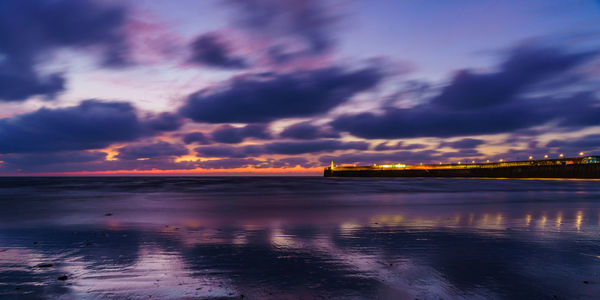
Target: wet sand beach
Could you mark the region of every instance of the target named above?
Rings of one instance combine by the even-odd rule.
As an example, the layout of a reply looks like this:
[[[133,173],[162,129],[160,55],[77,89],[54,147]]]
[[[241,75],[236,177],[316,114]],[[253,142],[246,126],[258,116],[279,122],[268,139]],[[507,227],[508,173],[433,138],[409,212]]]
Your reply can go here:
[[[109,177],[105,178],[0,178],[0,299],[106,299],[416,299],[592,299],[600,294],[600,185],[598,181],[462,179],[273,177]]]

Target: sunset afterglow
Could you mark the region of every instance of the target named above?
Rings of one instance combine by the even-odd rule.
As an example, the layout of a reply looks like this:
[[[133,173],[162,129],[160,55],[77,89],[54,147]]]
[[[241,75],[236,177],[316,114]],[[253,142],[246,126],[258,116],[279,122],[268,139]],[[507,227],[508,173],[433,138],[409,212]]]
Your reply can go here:
[[[57,1],[9,0],[0,5],[0,175],[205,175],[210,174],[317,175],[332,161],[341,165],[437,164],[519,160],[597,155],[600,149],[600,101],[597,90],[600,67],[600,10],[597,1],[316,1],[237,0],[223,1]]]

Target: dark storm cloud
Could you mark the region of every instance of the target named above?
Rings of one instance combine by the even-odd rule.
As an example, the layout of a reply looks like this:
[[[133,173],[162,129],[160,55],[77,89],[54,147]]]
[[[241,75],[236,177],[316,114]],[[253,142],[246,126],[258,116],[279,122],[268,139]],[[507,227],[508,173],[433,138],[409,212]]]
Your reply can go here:
[[[6,0],[0,2],[0,62],[0,101],[20,101],[34,95],[43,95],[51,98],[65,88],[65,79],[61,73],[43,74],[38,72],[37,65],[51,56],[51,51],[61,48],[78,48],[93,47],[102,51],[104,66],[121,66],[126,64],[128,50],[124,28],[127,13],[124,8],[86,0],[63,0],[53,1],[31,0]]]
[[[231,157],[240,158],[263,155],[264,154],[274,154],[291,155],[322,152],[326,151],[331,152],[339,150],[366,150],[370,144],[363,142],[343,142],[335,140],[314,140],[316,141],[294,142],[273,142],[259,145],[233,146],[222,145],[218,146],[202,146],[195,149],[199,156],[210,157]]]
[[[593,93],[581,93],[566,97],[525,97],[522,93],[542,80],[551,79],[571,69],[592,56],[589,52],[572,54],[552,48],[531,47],[526,49],[521,48],[514,50],[506,61],[500,65],[500,72],[489,74],[475,74],[468,72],[459,76],[437,96],[427,103],[420,104],[411,108],[401,108],[387,107],[382,114],[366,113],[341,116],[330,124],[337,130],[349,132],[354,135],[365,138],[443,137],[468,135],[501,133],[524,129],[556,121],[558,126],[577,127],[599,124],[600,107],[598,98]]]
[[[186,134],[183,136],[183,140],[185,144],[197,143],[203,145],[211,144],[211,141],[201,132],[194,132]]]
[[[243,141],[247,138],[267,139],[271,139],[271,134],[270,134],[267,126],[263,124],[251,124],[243,127],[234,127],[230,125],[222,125],[216,128],[211,134],[213,141],[224,143],[239,143]]]
[[[457,149],[469,149],[474,148],[484,143],[484,141],[479,139],[467,138],[452,142],[442,142],[439,147],[449,147]]]
[[[292,0],[226,0],[223,1],[235,9],[234,22],[240,28],[255,35],[275,39],[266,52],[275,63],[284,63],[299,58],[316,56],[328,52],[334,44],[333,30],[339,18],[334,15],[335,9],[332,5],[327,5],[327,1],[313,0],[296,1]]]
[[[211,67],[227,69],[239,69],[248,67],[248,65],[244,59],[233,55],[229,46],[221,39],[217,33],[207,33],[196,38],[190,46],[192,54],[189,60],[191,62]]]
[[[57,151],[94,149],[103,148],[113,143],[132,141],[141,137],[154,135],[165,129],[171,130],[178,128],[173,125],[167,125],[156,126],[164,123],[165,115],[147,119],[138,118],[135,108],[128,103],[122,102],[106,102],[95,100],[86,100],[75,106],[53,109],[43,108],[33,112],[0,119],[0,153],[52,152]]]
[[[308,139],[331,138],[336,138],[340,137],[339,133],[335,132],[329,128],[322,126],[317,126],[313,125],[309,122],[302,122],[300,123],[294,124],[286,128],[280,133],[280,137],[284,138],[301,139],[310,140]]]
[[[128,160],[142,158],[146,158],[171,157],[171,158],[184,155],[189,154],[188,150],[184,145],[180,144],[173,144],[162,141],[157,142],[148,144],[134,144],[125,146],[117,149],[119,153],[115,158]]]
[[[197,122],[219,123],[234,122],[242,123],[267,122],[280,118],[299,117],[322,114],[350,99],[354,95],[375,87],[383,77],[383,73],[378,67],[371,67],[350,71],[337,67],[330,67],[321,69],[308,71],[299,71],[287,74],[264,74],[251,76],[237,77],[225,87],[219,90],[201,90],[189,96],[186,103],[180,110],[181,114]]]

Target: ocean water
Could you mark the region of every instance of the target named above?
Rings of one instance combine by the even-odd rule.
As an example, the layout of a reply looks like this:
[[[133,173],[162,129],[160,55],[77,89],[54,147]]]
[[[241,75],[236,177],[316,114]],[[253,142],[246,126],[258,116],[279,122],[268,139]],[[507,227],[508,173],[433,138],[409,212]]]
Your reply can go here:
[[[600,181],[553,180],[275,177],[112,177],[108,178],[0,178],[0,298],[7,299],[387,299],[598,299],[600,294]]]

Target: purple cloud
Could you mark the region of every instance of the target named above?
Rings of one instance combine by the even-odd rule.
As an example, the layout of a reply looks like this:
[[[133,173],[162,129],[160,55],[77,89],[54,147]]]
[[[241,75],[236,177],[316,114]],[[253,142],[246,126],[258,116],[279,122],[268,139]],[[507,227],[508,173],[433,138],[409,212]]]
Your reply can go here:
[[[444,88],[438,96],[432,99],[432,104],[436,106],[463,109],[476,109],[484,107],[498,105],[510,101],[521,93],[545,80],[554,78],[590,59],[595,56],[597,52],[585,52],[569,53],[560,48],[530,45],[518,47],[509,52],[505,61],[500,64],[498,72],[490,73],[477,73],[470,70],[460,70],[454,77],[448,86]]]
[[[400,150],[409,150],[422,149],[427,147],[427,145],[415,143],[416,144],[409,144],[405,145],[404,143],[400,142],[398,142],[394,145],[390,145],[386,142],[384,142],[379,144],[372,150],[379,151]]]
[[[316,167],[319,165],[316,163],[310,162],[309,160],[303,157],[288,157],[290,158],[286,158],[272,161],[270,164],[270,167],[275,168],[293,168],[298,166],[306,168]]]
[[[577,153],[582,151],[587,154],[600,154],[600,134],[590,134],[577,138],[558,140],[553,140],[549,142],[546,146],[548,148],[554,148],[558,152],[571,153],[571,155],[575,155]]]
[[[122,66],[128,63],[127,57],[129,50],[125,28],[127,13],[126,9],[120,6],[110,5],[88,0],[68,0],[50,1],[28,0],[9,0],[0,2],[0,58],[0,101],[22,101],[34,95],[52,97],[65,89],[65,79],[61,73],[42,74],[37,71],[37,65],[48,57],[52,51],[62,48],[73,48],[77,49],[93,47],[102,51],[102,64],[109,67]]]
[[[336,155],[326,155],[319,157],[319,162],[323,165],[327,165],[332,161],[337,164],[350,164],[367,165],[389,163],[396,163],[400,162],[407,163],[411,163],[415,164],[421,162],[430,162],[439,160],[441,152],[433,150],[425,150],[421,151],[398,151],[390,153],[364,152],[359,152]]]
[[[207,145],[212,143],[209,138],[208,138],[201,132],[193,132],[184,135],[183,138],[184,143],[187,144],[197,143],[201,145]]]
[[[271,139],[271,135],[269,131],[267,126],[263,124],[252,124],[242,127],[234,127],[230,125],[222,125],[216,128],[211,134],[212,140],[216,142],[227,143],[239,143],[243,141],[248,138],[254,138],[266,140],[267,139]]]
[[[333,30],[339,20],[338,16],[334,15],[335,9],[325,1],[309,0],[300,1],[288,0],[224,0],[226,4],[235,9],[234,18],[234,23],[239,28],[251,34],[272,40],[266,51],[271,60],[277,63],[285,63],[297,59],[325,54],[331,49],[334,43]]]
[[[152,159],[157,158],[172,158],[189,154],[188,149],[184,145],[180,144],[173,144],[162,141],[158,141],[158,142],[142,144],[134,144],[125,146],[117,149],[119,153],[116,157],[117,159],[133,160],[141,158],[148,158]]]
[[[340,137],[339,133],[335,132],[330,128],[322,126],[317,126],[313,125],[309,122],[302,122],[300,123],[294,124],[286,128],[280,133],[280,137],[284,138],[301,139],[308,140],[312,139],[327,138],[338,138]]]
[[[332,152],[338,150],[348,150],[352,149],[357,150],[366,150],[369,146],[369,144],[365,142],[343,142],[335,140],[316,140],[314,141],[290,142],[276,142],[265,144],[266,153],[273,154],[285,154],[290,155],[321,152],[325,151]]]
[[[485,143],[484,142],[483,140],[470,138],[466,138],[457,141],[451,142],[443,142],[438,146],[443,147],[449,147],[457,149],[470,149],[475,148],[480,145]]]
[[[235,146],[220,145],[218,146],[202,146],[195,149],[199,156],[210,157],[233,157],[237,158],[254,157],[261,155],[268,154],[295,155],[300,154],[324,152],[333,152],[339,150],[366,150],[370,144],[363,142],[343,142],[336,140],[316,140],[312,141],[274,142],[257,145]]]
[[[113,160],[106,160],[106,153],[97,151],[63,151],[65,152],[43,153],[18,153],[1,155],[4,163],[0,164],[0,173],[10,174],[19,173],[28,173],[61,172],[99,171],[100,172],[122,170],[165,170],[194,169],[198,167],[197,163],[188,161],[176,162],[172,157],[164,156],[159,156],[151,158],[147,160],[125,159]]]
[[[259,165],[264,163],[260,161],[252,158],[226,158],[222,159],[203,161],[198,163],[199,167],[207,169],[223,169],[242,168]]]
[[[556,121],[558,126],[568,127],[587,126],[599,123],[597,116],[600,112],[598,97],[590,93],[581,93],[568,96],[551,96],[527,97],[520,92],[534,87],[536,83],[558,76],[591,58],[592,54],[588,52],[572,54],[552,48],[533,47],[526,50],[520,49],[514,50],[506,61],[501,64],[499,72],[488,74],[475,74],[469,71],[460,75],[429,102],[420,104],[410,108],[387,107],[382,114],[366,113],[343,115],[332,122],[331,126],[337,130],[346,131],[356,136],[366,138],[446,137],[468,135],[501,133],[524,129]]]
[[[191,44],[190,46],[192,53],[189,61],[195,63],[211,67],[227,69],[240,69],[248,67],[248,64],[242,57],[234,56],[231,52],[230,46],[225,43],[217,33],[207,33],[197,37]]]
[[[135,108],[130,104],[125,102],[105,102],[97,100],[86,100],[75,106],[53,109],[43,108],[33,112],[0,119],[0,153],[54,152],[59,151],[94,149],[104,148],[113,143],[133,141],[141,137],[151,136],[167,130],[174,130],[179,128],[169,120],[165,126],[165,119],[171,119],[163,114],[145,119],[141,119],[137,116]]]
[[[173,131],[179,129],[183,125],[183,121],[181,117],[177,114],[164,112],[157,115],[148,117],[146,121],[146,125],[150,130],[155,131]]]
[[[368,90],[376,86],[383,79],[383,72],[375,66],[352,71],[337,67],[330,67],[321,69],[308,71],[301,71],[285,74],[266,74],[238,77],[222,89],[214,90],[201,90],[189,96],[185,104],[180,110],[181,114],[197,122],[217,123],[236,122],[242,123],[267,122],[280,118],[299,117],[322,114],[350,99],[354,95]]]

